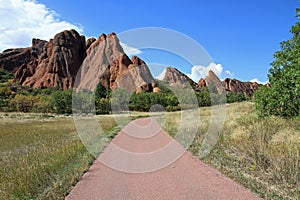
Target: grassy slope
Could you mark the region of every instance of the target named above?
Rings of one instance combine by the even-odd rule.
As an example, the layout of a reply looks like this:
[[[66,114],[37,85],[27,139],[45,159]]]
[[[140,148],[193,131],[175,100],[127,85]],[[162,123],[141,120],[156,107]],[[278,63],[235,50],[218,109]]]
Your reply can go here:
[[[266,199],[300,199],[300,119],[285,119],[278,117],[273,117],[262,119],[258,118],[255,109],[254,104],[250,102],[237,103],[226,105],[226,120],[221,134],[217,144],[207,157],[202,160],[213,166],[221,171],[228,176],[257,193],[262,197]],[[199,150],[205,134],[207,130],[210,117],[210,108],[201,108],[200,114],[201,120],[197,135],[189,149],[194,155],[199,156]],[[164,129],[173,136],[176,134],[181,114],[180,112],[169,113],[163,125]],[[187,127],[187,130],[192,127]]]
[[[45,116],[39,116],[32,114],[24,117],[24,115],[15,115],[8,117],[2,114],[2,117],[7,117],[0,120],[0,193],[1,199],[64,199],[65,196],[88,168],[94,159],[82,144],[76,132],[73,120],[70,118],[60,118],[46,119]],[[119,130],[115,122],[111,116],[101,116],[99,122],[102,128],[105,133],[103,142],[109,142],[113,136]]]

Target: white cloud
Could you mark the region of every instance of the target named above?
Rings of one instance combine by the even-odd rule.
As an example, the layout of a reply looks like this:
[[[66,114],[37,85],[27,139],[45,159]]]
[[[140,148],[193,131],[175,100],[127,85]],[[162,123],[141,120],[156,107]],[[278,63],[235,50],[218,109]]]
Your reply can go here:
[[[226,70],[225,73],[227,75],[231,77],[229,78],[233,78],[234,77],[234,73],[230,72],[232,71]]]
[[[193,81],[198,82],[200,78],[205,78],[207,75],[209,70],[212,70],[220,79],[223,68],[221,64],[210,63],[207,67],[198,65],[193,66],[191,70],[191,74],[187,74],[187,76],[191,78]]]
[[[142,51],[133,47],[130,46],[124,43],[120,42],[120,44],[123,48],[125,53],[129,56],[137,55],[142,53]]]
[[[156,77],[155,78],[159,80],[163,80],[164,77],[166,72],[166,68]]]
[[[267,84],[268,82],[269,81],[262,82],[260,81],[256,78],[253,79],[249,81],[252,82],[256,82],[260,84]]]
[[[0,18],[3,20],[0,20],[0,52],[8,48],[22,47],[26,47],[31,46],[31,39],[36,38],[48,40],[54,37],[55,34],[60,32],[64,30],[74,29],[82,33],[83,30],[81,26],[76,25],[69,22],[60,20],[57,13],[55,11],[51,10],[44,5],[36,2],[35,0],[0,0]]]

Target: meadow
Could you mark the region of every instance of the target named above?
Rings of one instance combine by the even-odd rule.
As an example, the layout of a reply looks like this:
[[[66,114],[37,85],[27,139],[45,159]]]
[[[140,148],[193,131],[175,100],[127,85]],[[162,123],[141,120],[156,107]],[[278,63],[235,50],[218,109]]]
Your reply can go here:
[[[76,131],[73,119],[69,116],[44,114],[35,114],[31,113],[27,114],[22,113],[1,113],[0,126],[0,195],[1,199],[63,199],[84,173],[94,161],[94,157],[90,154],[82,143]],[[105,145],[109,142],[120,129],[115,122],[112,116],[104,116],[98,116],[98,121],[104,132],[102,139],[99,141]]]
[[[222,173],[238,182],[258,194],[265,199],[300,199],[300,118],[285,118],[274,116],[262,118],[258,116],[255,106],[253,102],[246,101],[246,102],[226,104],[226,119],[222,129],[216,128],[214,134],[218,136],[218,141],[214,147],[207,156],[203,156],[203,141],[206,136],[208,130],[211,117],[211,107],[200,108],[200,122],[197,133],[192,143],[188,149],[192,154],[198,157],[205,162],[221,171]],[[165,131],[175,138],[181,119],[182,112],[169,113],[164,119],[162,124]],[[186,132],[192,131],[193,127],[188,123],[183,125]]]
[[[199,124],[194,124],[195,112],[187,111],[182,111],[162,113],[132,112],[132,119],[149,116],[162,116],[157,118],[165,131],[178,140],[194,155],[208,164],[216,168],[229,177],[255,192],[265,199],[300,199],[300,118],[285,118],[272,116],[263,118],[259,117],[253,102],[247,101],[246,102],[226,104],[226,116],[224,124],[220,127],[220,122],[210,122],[213,112],[212,107],[200,107],[200,113]],[[28,113],[0,113],[0,128],[0,193],[1,199],[63,199],[86,171],[95,159],[82,143],[76,130],[72,116],[63,115]],[[122,127],[116,124],[113,115],[99,115],[97,119],[104,132],[99,141],[104,148]],[[213,127],[210,133],[217,137],[206,137],[209,126]],[[207,144],[203,145],[203,140],[208,140],[212,145],[210,150]],[[178,128],[181,123],[182,133],[178,135]],[[196,132],[192,138],[189,133]],[[182,124],[182,115],[185,119]],[[212,138],[217,138],[216,142]],[[124,123],[128,122],[127,118]]]

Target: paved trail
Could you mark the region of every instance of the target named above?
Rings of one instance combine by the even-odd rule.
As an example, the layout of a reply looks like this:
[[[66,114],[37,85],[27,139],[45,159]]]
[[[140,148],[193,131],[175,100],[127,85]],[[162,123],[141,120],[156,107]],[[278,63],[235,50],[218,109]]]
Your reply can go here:
[[[138,119],[124,127],[102,153],[66,198],[67,200],[100,199],[110,200],[119,199],[130,199],[153,200],[168,199],[172,200],[197,199],[207,199],[211,200],[222,199],[226,200],[230,199],[234,200],[259,199],[258,196],[238,184],[232,180],[223,176],[220,172],[205,164],[184,150],[184,148],[164,132],[155,121],[150,118]]]

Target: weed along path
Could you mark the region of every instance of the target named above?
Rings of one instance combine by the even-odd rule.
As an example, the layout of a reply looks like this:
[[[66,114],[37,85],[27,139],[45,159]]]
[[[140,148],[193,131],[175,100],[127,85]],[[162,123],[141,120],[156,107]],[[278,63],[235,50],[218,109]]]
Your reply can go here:
[[[259,199],[259,197],[230,179],[223,176],[220,172],[205,164],[185,150],[184,148],[161,129],[155,119],[151,118],[146,118],[133,121],[123,128],[108,146],[106,147],[87,172],[72,190],[66,199],[70,200],[97,199],[105,199],[109,200],[120,199],[147,199],[151,200],[168,199],[176,200],[189,199],[214,199],[230,199],[234,200],[241,199]]]

